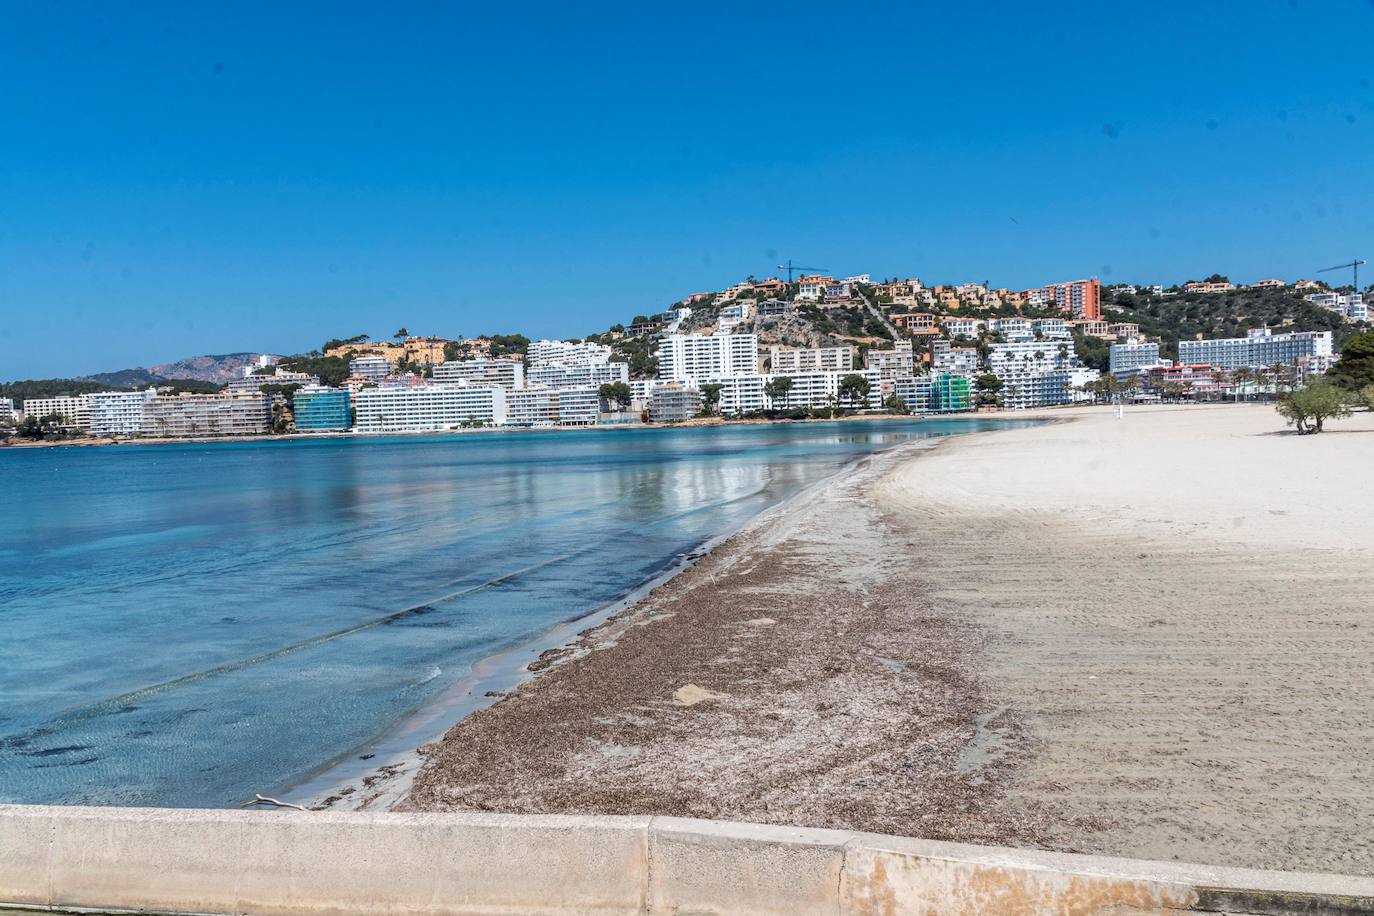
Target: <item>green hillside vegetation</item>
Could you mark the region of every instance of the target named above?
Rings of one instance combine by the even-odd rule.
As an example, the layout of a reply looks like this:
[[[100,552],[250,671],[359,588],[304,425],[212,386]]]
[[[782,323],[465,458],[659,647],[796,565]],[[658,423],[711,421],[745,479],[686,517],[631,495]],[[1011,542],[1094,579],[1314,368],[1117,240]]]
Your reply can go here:
[[[17,403],[27,399],[73,396],[103,391],[124,391],[145,389],[149,384],[117,385],[94,381],[71,379],[45,379],[41,380],[23,380],[0,384],[0,397],[12,399]],[[158,377],[154,383],[159,387],[170,387],[176,392],[184,391],[202,393],[216,392],[222,388],[219,384],[192,379],[167,379]]]
[[[1122,294],[1110,302],[1104,301],[1103,318],[1110,322],[1134,322],[1140,325],[1143,334],[1161,339],[1161,356],[1177,359],[1179,339],[1243,337],[1249,329],[1267,326],[1285,331],[1331,331],[1337,348],[1357,330],[1340,315],[1305,300],[1291,288],[1267,288],[1262,289],[1242,289],[1221,293],[1181,293],[1165,297],[1148,294]]]
[[[277,364],[282,370],[306,373],[318,377],[323,385],[340,386],[350,373],[348,356],[324,356],[317,352],[313,352],[284,358]]]

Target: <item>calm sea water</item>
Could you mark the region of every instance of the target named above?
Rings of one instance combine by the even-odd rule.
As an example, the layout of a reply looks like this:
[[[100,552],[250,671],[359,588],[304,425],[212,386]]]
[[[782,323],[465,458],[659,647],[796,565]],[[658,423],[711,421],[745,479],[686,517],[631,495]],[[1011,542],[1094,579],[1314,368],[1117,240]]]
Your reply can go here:
[[[910,440],[1004,425],[986,421],[931,420],[683,429],[529,433],[0,451],[4,506],[0,511],[0,802],[223,806],[296,783],[323,763],[357,749],[468,673],[475,662],[615,600],[693,548],[864,454]]]

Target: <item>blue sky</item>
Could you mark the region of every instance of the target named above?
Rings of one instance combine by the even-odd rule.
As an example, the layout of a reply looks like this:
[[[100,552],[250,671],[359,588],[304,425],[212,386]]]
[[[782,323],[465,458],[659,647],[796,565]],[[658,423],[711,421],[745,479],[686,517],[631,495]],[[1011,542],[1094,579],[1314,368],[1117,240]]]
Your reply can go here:
[[[0,3],[0,379],[70,375],[235,350],[298,352],[348,334],[516,332],[573,337],[770,268],[788,257],[832,270],[1022,287],[1095,274],[1107,282],[1182,280],[1218,271],[1240,280],[1300,276],[1373,250],[1374,6],[1369,0],[1100,3],[554,4]]]

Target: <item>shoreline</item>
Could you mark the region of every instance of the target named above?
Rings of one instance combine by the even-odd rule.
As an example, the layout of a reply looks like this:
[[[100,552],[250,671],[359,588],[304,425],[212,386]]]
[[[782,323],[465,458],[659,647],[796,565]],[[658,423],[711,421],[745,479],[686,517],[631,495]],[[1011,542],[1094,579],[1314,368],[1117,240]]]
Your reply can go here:
[[[995,806],[1010,771],[1005,746],[1019,741],[1017,717],[992,702],[975,667],[982,636],[967,625],[904,608],[914,594],[901,547],[861,495],[903,467],[917,466],[955,441],[980,437],[967,434],[912,442],[869,457],[849,473],[809,489],[782,511],[739,534],[638,604],[581,635],[571,653],[492,705],[466,716],[425,752],[425,763],[395,810],[560,814],[616,813],[733,819],[994,844],[1044,835],[1034,815],[1007,824]],[[816,568],[849,557],[852,550],[868,562],[816,575]],[[914,720],[903,711],[937,705],[945,710],[935,721]],[[842,522],[836,526],[817,532],[818,518]],[[809,770],[807,756],[825,758]],[[912,771],[913,748],[922,766]]]
[[[1079,408],[1076,404],[1061,407],[1019,411],[1004,409],[933,414],[865,413],[828,418],[776,419],[759,418],[731,419],[715,416],[670,423],[617,424],[557,427],[483,427],[414,431],[372,432],[338,431],[205,437],[93,437],[55,441],[11,439],[0,443],[0,455],[8,448],[22,449],[121,447],[152,445],[199,445],[291,441],[371,440],[389,438],[508,433],[541,433],[614,432],[630,430],[665,430],[766,425],[888,421],[1011,419],[1035,419],[1049,412],[1070,412]]]
[[[825,477],[764,508],[730,530],[712,536],[690,550],[674,556],[662,568],[621,597],[555,625],[537,636],[476,661],[471,671],[432,700],[397,721],[377,737],[321,765],[316,772],[278,792],[278,797],[314,810],[386,810],[405,803],[409,791],[426,758],[425,749],[439,741],[466,717],[497,704],[565,661],[587,650],[581,646],[588,634],[635,614],[636,610],[656,592],[737,538],[765,525],[814,492],[823,490],[862,470],[873,460],[900,451],[932,448],[944,439],[927,439],[899,444],[855,459]]]
[[[869,473],[853,473],[725,545],[612,621],[582,633],[574,654],[458,724],[432,748],[400,810],[518,814],[621,814],[693,817],[893,834],[928,839],[1256,868],[1361,873],[1374,871],[1374,726],[1365,714],[1374,701],[1374,635],[1363,599],[1374,587],[1374,495],[1357,485],[1374,459],[1374,414],[1359,414],[1317,438],[1292,435],[1273,411],[1240,404],[1055,412],[1052,423],[943,438],[873,456]]]

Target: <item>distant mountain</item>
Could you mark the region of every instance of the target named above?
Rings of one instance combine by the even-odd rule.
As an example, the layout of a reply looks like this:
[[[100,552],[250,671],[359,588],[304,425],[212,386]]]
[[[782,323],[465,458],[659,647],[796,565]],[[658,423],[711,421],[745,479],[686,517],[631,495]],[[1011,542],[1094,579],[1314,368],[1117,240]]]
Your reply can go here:
[[[195,380],[220,384],[241,376],[243,368],[256,362],[261,354],[242,352],[229,354],[196,356],[165,364],[94,374],[82,379],[110,386],[126,388],[162,384],[172,380]]]

